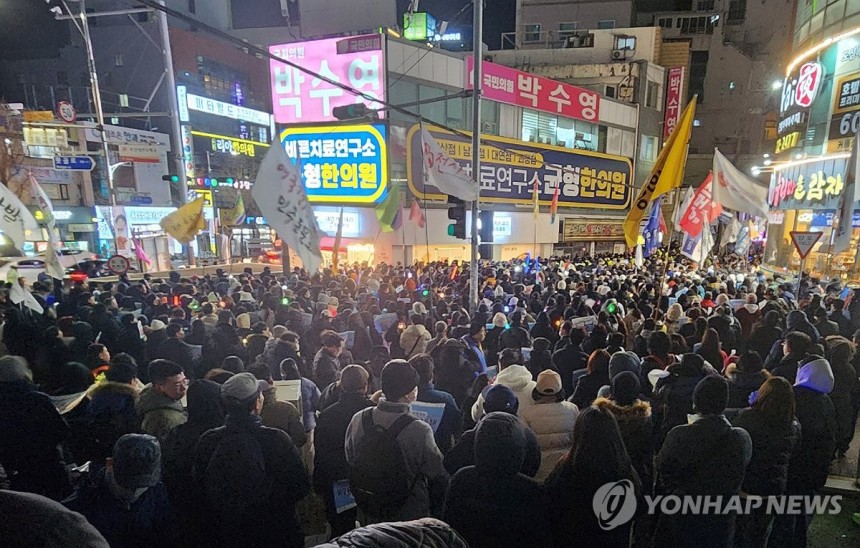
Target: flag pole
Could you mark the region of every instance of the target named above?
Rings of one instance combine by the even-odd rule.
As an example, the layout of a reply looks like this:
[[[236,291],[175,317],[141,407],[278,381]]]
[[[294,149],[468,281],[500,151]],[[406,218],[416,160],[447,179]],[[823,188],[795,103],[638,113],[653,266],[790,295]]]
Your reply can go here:
[[[659,317],[660,309],[664,295],[669,262],[670,258],[670,253],[674,231],[674,221],[672,221],[668,227],[668,241],[664,258],[664,265],[660,285],[660,291],[654,313],[655,322]],[[672,190],[672,202],[675,207],[680,207],[680,204],[677,202],[679,187]],[[660,215],[664,214],[661,210]]]
[[[471,203],[471,252],[470,275],[469,308],[471,314],[477,312],[479,294],[478,289],[478,230],[477,225],[480,194],[480,174],[481,118],[482,50],[482,30],[483,0],[473,0],[473,85],[472,108],[472,176],[477,183],[478,191],[478,197]]]

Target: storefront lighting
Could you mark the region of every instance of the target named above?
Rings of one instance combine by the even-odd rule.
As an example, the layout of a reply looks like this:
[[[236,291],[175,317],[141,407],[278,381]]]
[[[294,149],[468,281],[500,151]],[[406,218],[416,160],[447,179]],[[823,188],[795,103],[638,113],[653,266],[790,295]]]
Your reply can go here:
[[[835,154],[810,158],[799,159],[795,161],[791,161],[782,163],[774,164],[773,169],[775,171],[779,171],[800,165],[816,162],[830,160],[849,158],[852,154],[848,153],[841,153],[839,154]],[[798,154],[802,158],[802,154]]]
[[[765,166],[769,166],[772,164],[772,160],[771,160],[768,158],[763,161],[763,165]]]
[[[860,34],[860,27],[856,27],[856,28],[826,39],[796,56],[786,67],[786,75],[790,76],[798,64],[815,54],[825,49],[831,45],[851,36]]]
[[[764,153],[763,156],[763,158],[770,158],[770,154],[768,153]]]
[[[803,154],[801,153],[796,153],[794,157],[796,159],[794,160],[799,160],[803,158]]]

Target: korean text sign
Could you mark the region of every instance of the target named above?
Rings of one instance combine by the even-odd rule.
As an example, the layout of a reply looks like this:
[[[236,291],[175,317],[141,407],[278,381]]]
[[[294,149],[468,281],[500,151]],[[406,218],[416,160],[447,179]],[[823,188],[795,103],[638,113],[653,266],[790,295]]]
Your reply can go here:
[[[556,186],[561,185],[558,202],[559,207],[602,208],[616,210],[626,210],[631,198],[632,164],[628,158],[587,151],[530,143],[492,136],[482,136],[480,187],[480,200],[485,202],[532,203],[535,178],[538,182],[539,204],[550,206]],[[445,132],[433,127],[430,132],[443,151],[462,166],[471,177],[471,138]],[[409,187],[415,196],[424,197],[422,150],[419,126],[415,125],[409,132],[407,158]],[[426,198],[444,200],[445,196],[432,186],[427,186]]]
[[[363,51],[350,50],[339,54],[337,45],[341,38],[328,39],[271,46],[269,50],[272,54],[302,66],[328,78],[358,90],[369,96],[384,100],[384,79],[385,67],[382,48]],[[302,72],[281,62],[270,61],[273,112],[276,122],[286,124],[331,121],[335,119],[332,113],[334,107],[364,102],[371,108],[381,108],[378,103],[365,101],[359,97],[325,81]],[[353,37],[353,41],[364,38],[375,44],[381,43],[377,35],[365,37]]]
[[[673,67],[669,69],[668,75],[664,122],[664,140],[669,137],[680,119],[681,111],[682,91],[684,79],[684,67]]]
[[[792,166],[773,173],[769,187],[768,204],[772,209],[786,210],[797,209],[838,209],[839,198],[845,187],[845,177],[847,166],[847,158],[833,158],[820,161]]]
[[[384,198],[388,186],[386,128],[381,124],[360,124],[358,125],[303,127],[290,127],[281,132],[281,141],[289,157],[298,162],[309,201],[313,203],[349,203],[372,204]]]
[[[594,122],[599,119],[600,95],[593,91],[545,78],[487,61],[482,62],[482,97],[490,100],[538,110],[566,117]],[[473,56],[467,57],[467,89],[472,89],[472,73],[474,65]]]

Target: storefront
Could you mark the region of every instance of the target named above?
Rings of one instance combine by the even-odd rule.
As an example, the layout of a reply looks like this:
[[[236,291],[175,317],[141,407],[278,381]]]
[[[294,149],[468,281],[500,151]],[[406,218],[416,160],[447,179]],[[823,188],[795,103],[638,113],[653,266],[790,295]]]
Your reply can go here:
[[[97,224],[94,219],[94,208],[80,206],[56,207],[53,212],[62,245],[66,248],[96,252],[97,246]],[[30,255],[43,252],[46,248],[48,238],[47,229],[44,225],[44,217],[40,209],[34,205],[29,208],[42,229],[39,238],[26,242],[23,251],[26,255]]]
[[[619,217],[612,219],[583,218],[578,216],[564,219],[559,243],[555,247],[555,252],[559,254],[585,254],[624,253],[627,249],[623,228],[624,217]]]

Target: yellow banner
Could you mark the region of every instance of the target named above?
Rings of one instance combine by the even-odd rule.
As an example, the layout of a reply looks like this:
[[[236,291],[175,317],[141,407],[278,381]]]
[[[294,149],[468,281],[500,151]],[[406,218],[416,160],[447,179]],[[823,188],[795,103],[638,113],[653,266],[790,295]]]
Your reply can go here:
[[[693,96],[684,111],[679,122],[661,150],[656,162],[648,179],[634,200],[623,225],[627,244],[631,248],[636,246],[640,232],[640,223],[652,201],[663,194],[680,187],[683,178],[687,155],[688,145],[694,120],[697,96]]]
[[[205,222],[203,213],[204,199],[205,198],[201,197],[181,207],[174,212],[163,218],[160,222],[162,229],[175,239],[184,244],[190,242],[196,235],[200,231],[205,227]]]

